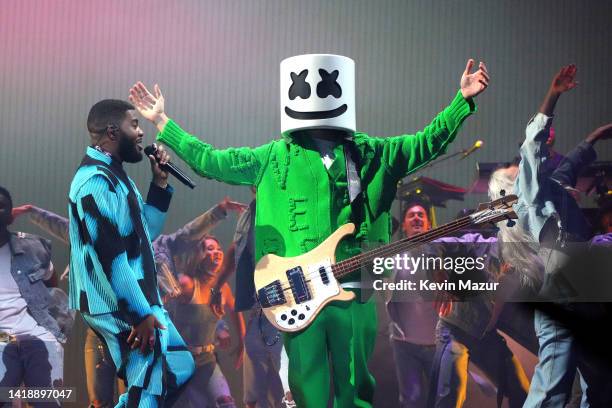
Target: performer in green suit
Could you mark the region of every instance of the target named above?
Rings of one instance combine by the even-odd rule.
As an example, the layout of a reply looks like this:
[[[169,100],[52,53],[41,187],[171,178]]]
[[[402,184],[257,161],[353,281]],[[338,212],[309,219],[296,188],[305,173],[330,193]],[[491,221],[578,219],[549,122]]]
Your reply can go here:
[[[476,110],[472,99],[488,86],[489,78],[485,65],[480,62],[478,71],[470,73],[475,61],[469,60],[461,80],[461,88],[450,104],[420,133],[386,138],[372,137],[356,131],[355,119],[354,63],[351,59],[335,55],[315,54],[288,58],[281,63],[281,138],[255,148],[248,147],[217,149],[186,132],[165,114],[163,97],[157,84],[152,93],[140,82],[130,90],[130,99],[144,117],[154,122],[160,131],[158,140],[168,145],[201,176],[232,184],[256,186],[258,205],[255,220],[255,260],[270,253],[286,257],[297,256],[313,249],[341,225],[350,222],[357,223],[357,234],[340,242],[336,252],[337,261],[350,257],[372,246],[389,242],[391,226],[389,213],[399,180],[444,153],[455,137],[464,119]],[[377,320],[374,300],[360,298],[360,277],[352,275],[341,282],[343,287],[356,292],[356,300],[349,302],[334,302],[326,306],[311,325],[299,332],[286,334],[285,342],[289,358],[289,383],[297,406],[301,408],[319,408],[327,406],[332,372],[336,407],[371,407],[375,382],[367,367],[368,359],[374,348]]]

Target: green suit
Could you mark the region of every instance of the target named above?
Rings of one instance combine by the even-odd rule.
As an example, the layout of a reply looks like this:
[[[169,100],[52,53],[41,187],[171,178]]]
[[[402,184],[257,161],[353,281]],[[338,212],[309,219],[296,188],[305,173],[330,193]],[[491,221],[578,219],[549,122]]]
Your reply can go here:
[[[300,255],[314,248],[340,226],[350,221],[351,209],[348,196],[344,152],[341,144],[334,149],[335,159],[330,168],[326,169],[314,144],[308,137],[285,137],[255,148],[248,147],[217,149],[186,133],[171,120],[158,136],[158,140],[168,145],[200,175],[232,184],[253,185],[257,187],[257,209],[255,221],[255,244],[256,260],[269,253],[287,257]],[[336,405],[342,407],[370,407],[373,395],[374,381],[367,368],[367,360],[373,349],[376,329],[376,309],[373,299],[361,304],[359,297],[353,302],[328,305],[307,329],[285,336],[289,362],[289,382],[299,408],[318,408],[326,406],[329,394],[329,360],[332,364]],[[440,155],[454,138],[463,120],[476,109],[473,103],[466,101],[459,92],[452,102],[423,131],[416,134],[385,138],[371,137],[362,133],[354,133],[354,141],[359,154],[361,184],[364,195],[363,221],[352,238],[342,240],[336,251],[337,260],[345,259],[371,246],[389,242],[391,229],[389,211],[395,196],[398,181]]]

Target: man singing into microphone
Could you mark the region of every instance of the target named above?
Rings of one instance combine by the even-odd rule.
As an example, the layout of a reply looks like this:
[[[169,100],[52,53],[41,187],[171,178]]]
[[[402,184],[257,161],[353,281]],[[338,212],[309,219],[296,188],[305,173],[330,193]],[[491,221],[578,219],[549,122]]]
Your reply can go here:
[[[119,100],[104,100],[95,104],[90,110],[87,122],[91,143],[72,181],[69,194],[69,231],[71,248],[70,306],[80,311],[85,321],[108,347],[119,376],[127,383],[127,393],[120,397],[118,407],[156,407],[172,396],[178,388],[190,378],[194,369],[193,359],[162,305],[157,286],[155,266],[151,242],[161,231],[173,190],[167,183],[168,174],[159,167],[170,160],[168,155],[160,145],[156,157],[149,156],[153,177],[145,204],[132,179],[125,173],[122,162],[135,163],[143,160],[142,133],[134,107],[130,103]]]

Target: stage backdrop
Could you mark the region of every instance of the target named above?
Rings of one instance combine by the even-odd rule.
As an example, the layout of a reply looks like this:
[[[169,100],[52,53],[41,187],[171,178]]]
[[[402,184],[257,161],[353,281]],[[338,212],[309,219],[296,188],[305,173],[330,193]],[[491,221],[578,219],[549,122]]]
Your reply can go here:
[[[464,161],[452,160],[421,174],[464,187],[473,181],[476,161],[509,161],[516,155],[526,122],[535,113],[553,75],[562,64],[577,63],[579,86],[561,98],[556,113],[557,149],[565,153],[592,129],[611,119],[612,66],[611,1],[540,0],[534,1],[443,0],[247,1],[147,1],[3,0],[0,6],[0,184],[12,190],[16,204],[33,203],[66,216],[66,189],[89,141],[84,122],[90,106],[102,98],[126,98],[129,87],[138,79],[150,86],[158,82],[165,95],[167,112],[190,132],[219,147],[256,146],[279,136],[279,63],[285,57],[305,53],[336,53],[352,57],[356,61],[357,125],[359,130],[382,137],[418,131],[455,96],[468,57],[486,62],[492,79],[488,91],[477,99],[478,112],[468,120],[448,152],[470,147],[477,138],[485,141],[484,147]],[[198,187],[193,191],[177,185],[165,231],[170,233],[226,196],[248,201],[248,190],[196,177]],[[66,349],[65,383],[79,387],[79,405],[84,407],[83,332],[78,324]],[[126,167],[141,189],[145,191],[151,176],[147,162]],[[471,206],[485,197],[471,194],[465,201],[437,214],[445,222],[462,206]],[[232,217],[215,231],[227,247],[235,225]],[[62,267],[67,263],[67,247],[54,240],[55,264]],[[229,368],[226,372],[240,401],[240,375]],[[612,142],[596,146],[602,160],[612,160]],[[147,143],[152,142],[156,131],[147,123],[143,123]],[[36,229],[22,220],[14,228],[36,233]]]

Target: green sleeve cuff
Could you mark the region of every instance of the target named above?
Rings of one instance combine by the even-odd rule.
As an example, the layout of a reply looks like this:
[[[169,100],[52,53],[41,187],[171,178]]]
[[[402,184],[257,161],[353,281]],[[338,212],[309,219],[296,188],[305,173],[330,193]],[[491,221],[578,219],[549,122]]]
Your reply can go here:
[[[448,127],[452,134],[469,115],[470,115],[478,110],[472,98],[466,100],[459,90],[451,103],[445,110],[445,118],[449,126]]]
[[[157,140],[165,144],[173,150],[176,151],[180,150],[180,146],[182,141],[190,136],[187,132],[182,129],[177,123],[170,119],[164,128],[162,132],[159,132],[157,136]]]

